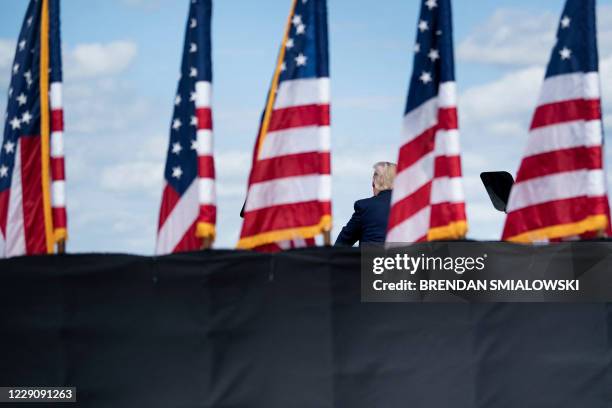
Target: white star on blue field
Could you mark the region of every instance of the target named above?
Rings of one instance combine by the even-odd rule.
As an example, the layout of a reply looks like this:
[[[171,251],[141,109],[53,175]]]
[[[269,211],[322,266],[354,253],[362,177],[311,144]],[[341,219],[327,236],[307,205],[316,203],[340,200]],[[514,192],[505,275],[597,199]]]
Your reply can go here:
[[[176,94],[189,0],[62,0],[62,23],[66,170],[70,251],[153,253],[170,127],[190,126],[190,120],[173,121],[173,108],[188,96]],[[517,170],[525,144],[530,121],[559,24],[571,26],[571,20],[560,19],[564,0],[453,0],[453,14],[456,79],[459,95],[458,106],[466,199],[470,238],[497,240],[501,235],[504,216],[493,209],[478,176],[482,170]],[[383,2],[328,0],[330,53],[334,237],[351,215],[354,201],[370,194],[371,165],[377,161],[396,161],[414,51],[422,52],[434,63],[439,56],[434,49],[425,49],[416,42],[417,32],[428,28],[418,22],[421,1],[387,0]],[[216,247],[234,247],[242,224],[239,215],[244,198],[253,145],[289,10],[292,0],[216,0],[213,12],[213,114],[218,197],[218,234]],[[5,111],[15,51],[20,46],[18,34],[28,1],[13,0],[0,3],[0,113]],[[612,0],[599,0],[598,15],[600,69],[606,134],[612,130]],[[554,49],[560,59],[570,59],[577,51],[563,46]],[[182,142],[171,147],[174,153],[191,147]],[[435,7],[436,0],[421,0],[425,7]],[[424,74],[420,80],[425,84],[433,79]],[[295,64],[308,64],[296,54]],[[608,142],[607,159],[612,158]]]

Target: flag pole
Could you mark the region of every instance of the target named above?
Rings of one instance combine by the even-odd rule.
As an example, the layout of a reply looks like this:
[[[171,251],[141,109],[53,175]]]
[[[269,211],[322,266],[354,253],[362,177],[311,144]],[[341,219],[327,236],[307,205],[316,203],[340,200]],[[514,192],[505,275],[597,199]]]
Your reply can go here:
[[[272,111],[276,97],[278,83],[281,71],[281,66],[285,57],[286,47],[286,43],[289,35],[292,19],[295,13],[297,2],[297,0],[293,0],[291,9],[286,26],[282,44],[278,55],[276,67],[273,77],[272,84],[269,94],[265,112],[257,143],[256,157],[258,157],[260,151],[263,144],[263,141],[267,133]],[[330,230],[323,230],[322,232],[324,244],[326,246],[331,246],[331,235]]]
[[[200,249],[203,250],[211,249],[214,242],[214,238],[212,236],[209,236],[201,238],[201,244]]]
[[[323,214],[316,225],[295,226],[263,232],[250,233],[246,236],[242,235],[245,231],[243,222],[243,229],[237,247],[243,249],[252,249],[258,246],[270,243],[289,240],[299,237],[310,239],[322,234],[326,246],[331,245],[330,227],[331,221],[331,215]],[[265,108],[257,138],[253,156],[253,165],[249,179],[249,187],[253,182],[253,172],[261,153],[266,137],[268,133],[277,95],[280,80],[288,45],[288,41],[293,21],[296,16],[296,11],[298,0],[293,0],[289,15],[286,22],[285,30],[276,62],[276,65],[271,83],[270,89],[267,96]],[[243,216],[246,204],[248,200],[249,192],[247,192],[247,198],[240,215]],[[322,40],[327,45],[326,34]],[[306,4],[306,0],[301,1]],[[324,63],[327,64],[326,58]]]
[[[286,44],[289,34],[292,20],[297,4],[297,0],[293,0],[291,8],[283,37],[283,39],[278,56],[276,65],[267,101],[261,128],[258,138],[256,150],[256,158],[259,156],[264,140],[267,134],[271,116],[275,101],[276,100],[278,84],[281,72],[281,67],[285,57],[286,49]]]
[[[324,230],[322,233],[323,236],[324,246],[331,246],[331,231],[329,230]]]
[[[41,7],[40,48],[40,75],[39,84],[40,88],[41,134],[41,170],[43,206],[44,216],[44,226],[47,251],[50,254],[54,252],[54,241],[51,206],[49,141],[50,126],[49,109],[49,11],[48,0],[42,0]]]

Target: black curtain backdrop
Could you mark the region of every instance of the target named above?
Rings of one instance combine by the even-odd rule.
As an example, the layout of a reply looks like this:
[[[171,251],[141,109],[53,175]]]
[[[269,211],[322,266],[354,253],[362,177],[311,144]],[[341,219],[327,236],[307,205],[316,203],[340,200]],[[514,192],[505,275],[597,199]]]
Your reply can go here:
[[[360,255],[357,249],[322,249],[318,248],[271,255],[232,251],[213,251],[154,258],[123,255],[82,255],[20,258],[0,261],[0,386],[77,386],[77,405],[91,407],[227,407],[298,408],[491,407],[612,408],[612,306],[604,304],[502,303],[360,303]]]

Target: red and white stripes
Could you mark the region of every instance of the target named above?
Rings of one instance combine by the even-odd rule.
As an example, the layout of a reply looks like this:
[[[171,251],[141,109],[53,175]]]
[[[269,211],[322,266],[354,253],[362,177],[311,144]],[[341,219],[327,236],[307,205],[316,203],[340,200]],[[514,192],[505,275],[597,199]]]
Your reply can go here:
[[[159,255],[177,252],[193,250],[198,247],[198,241],[196,235],[197,221],[199,214],[198,183],[198,179],[195,179],[181,197],[167,182],[164,186],[162,200],[155,253]]]
[[[214,237],[215,233],[216,213],[215,173],[213,153],[212,116],[211,103],[212,87],[210,82],[204,81],[197,81],[195,85],[195,103],[197,123],[196,142],[196,148],[198,159],[198,176],[197,180],[198,188],[198,193],[199,213],[197,222],[196,233],[197,237]]]
[[[164,175],[165,182],[160,211],[156,249],[157,254],[192,251],[211,246],[215,236],[215,220],[216,216],[211,104],[212,70],[211,42],[212,0],[195,0],[190,2],[183,47],[183,53],[177,89],[175,96]]]
[[[502,239],[520,242],[540,241],[577,235],[586,231],[607,230],[608,203],[603,162],[602,146],[603,142],[600,99],[599,76],[597,72],[579,73],[556,75],[545,80],[531,126],[528,144],[509,199],[507,219]]]
[[[321,227],[322,222],[331,222],[330,118],[329,110],[330,106],[329,78],[309,78],[282,81],[279,86],[267,133],[259,146],[259,151],[250,176],[239,248],[251,248],[270,243],[294,239],[302,236],[308,228],[312,229],[314,236]]]
[[[7,257],[19,256],[26,253],[26,241],[24,225],[23,197],[22,182],[22,167],[21,158],[22,152],[21,143],[17,143],[15,150],[15,159],[14,170],[10,189],[0,193],[0,230],[0,258]]]
[[[56,241],[62,241],[67,239],[67,227],[66,204],[64,152],[63,130],[64,132],[62,82],[54,82],[50,84],[49,96],[51,113],[50,120],[51,129],[50,136],[50,147],[51,201],[54,235]]]
[[[164,188],[158,230],[156,249],[156,254],[165,254],[193,250],[199,248],[201,244],[199,238],[215,236],[216,209],[215,178],[213,151],[212,117],[211,104],[211,83],[206,81],[196,81],[193,95],[195,106],[195,114],[191,122],[196,126],[195,137],[190,148],[196,150],[198,175],[181,196],[167,182]]]
[[[438,94],[404,116],[403,140],[399,155],[397,172],[392,197],[392,206],[388,225],[387,242],[416,242],[435,239],[458,238],[466,233],[466,223],[464,199],[461,176],[461,170],[455,82],[440,83]]]
[[[45,233],[44,214],[43,206],[37,204],[41,203],[42,198],[40,186],[42,185],[41,164],[41,137],[26,137],[20,137],[15,147],[15,160],[10,189],[0,192],[0,229],[4,237],[3,252],[0,252],[0,257],[20,256],[26,254],[40,254],[46,252],[47,246]]]

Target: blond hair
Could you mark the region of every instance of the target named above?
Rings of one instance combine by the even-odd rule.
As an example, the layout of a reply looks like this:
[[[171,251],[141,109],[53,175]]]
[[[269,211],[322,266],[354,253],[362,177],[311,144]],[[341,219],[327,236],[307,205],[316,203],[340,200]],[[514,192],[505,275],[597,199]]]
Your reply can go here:
[[[377,163],[373,166],[374,172],[372,182],[373,188],[378,192],[389,190],[393,188],[393,184],[396,173],[396,164],[389,162],[382,161]]]

